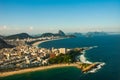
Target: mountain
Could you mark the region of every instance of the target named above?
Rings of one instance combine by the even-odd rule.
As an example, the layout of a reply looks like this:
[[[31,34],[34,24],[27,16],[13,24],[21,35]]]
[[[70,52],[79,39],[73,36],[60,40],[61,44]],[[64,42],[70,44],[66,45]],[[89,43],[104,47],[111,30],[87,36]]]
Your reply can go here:
[[[88,37],[95,36],[102,36],[109,35],[105,32],[89,32],[84,35]]]
[[[59,36],[65,36],[65,33],[61,30],[58,31]]]
[[[76,32],[72,34],[77,37],[83,36],[83,34],[81,33]]]
[[[51,33],[44,33],[40,36],[43,37],[48,37],[55,36],[55,34]]]
[[[29,38],[33,38],[33,37],[26,33],[21,33],[19,34],[11,35],[4,38],[7,39],[18,39],[16,38],[22,39]]]
[[[4,36],[0,35],[0,38],[4,38]]]
[[[5,48],[11,48],[15,46],[7,44],[4,40],[0,38],[0,49]]]
[[[40,36],[43,37],[53,37],[51,36],[56,37],[54,36],[65,37],[66,36],[64,32],[61,30],[59,30],[58,33],[44,33]]]

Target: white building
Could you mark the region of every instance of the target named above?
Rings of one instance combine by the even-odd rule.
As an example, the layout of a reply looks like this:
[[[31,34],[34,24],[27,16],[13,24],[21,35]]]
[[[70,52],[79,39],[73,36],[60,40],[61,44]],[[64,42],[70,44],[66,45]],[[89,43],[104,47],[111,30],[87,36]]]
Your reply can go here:
[[[59,53],[61,53],[65,54],[67,52],[66,49],[67,48],[59,48]]]

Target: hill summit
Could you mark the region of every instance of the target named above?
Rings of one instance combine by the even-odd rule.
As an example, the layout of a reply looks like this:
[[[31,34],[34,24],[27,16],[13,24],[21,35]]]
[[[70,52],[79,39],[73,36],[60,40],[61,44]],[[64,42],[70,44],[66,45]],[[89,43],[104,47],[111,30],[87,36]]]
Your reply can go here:
[[[58,33],[44,33],[40,36],[43,37],[49,37],[53,36],[56,37],[54,36],[65,37],[66,36],[64,32],[61,30],[59,30]]]
[[[23,39],[27,38],[31,38],[33,37],[26,33],[21,33],[19,34],[11,35],[4,38],[9,39],[18,39],[16,38]]]

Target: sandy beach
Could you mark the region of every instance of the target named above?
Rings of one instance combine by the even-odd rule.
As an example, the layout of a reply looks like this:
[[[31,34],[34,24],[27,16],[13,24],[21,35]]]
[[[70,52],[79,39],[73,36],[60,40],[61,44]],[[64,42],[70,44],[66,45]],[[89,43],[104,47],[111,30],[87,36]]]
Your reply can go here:
[[[53,39],[41,41],[36,42],[31,45],[37,47],[38,47],[38,45],[44,42],[57,40],[63,39],[67,39],[65,38],[59,38],[57,39]]]
[[[59,67],[72,66],[78,66],[75,64],[69,64],[71,65],[65,64],[55,64],[57,65],[52,65],[39,67],[33,68],[24,69],[16,71],[4,72],[0,72],[0,77],[4,77],[12,75],[25,73],[30,72],[42,70],[47,69],[55,68]],[[65,39],[67,38],[61,38],[57,39],[54,39],[41,41],[36,42],[31,45],[34,46],[38,47],[38,45],[44,42],[56,40]]]
[[[4,77],[13,75],[25,73],[37,71],[48,69],[56,68],[63,67],[75,67],[80,68],[80,66],[79,65],[74,63],[75,64],[56,64],[47,66],[43,66],[34,68],[23,69],[21,70],[8,72],[4,72],[0,73],[0,77]]]

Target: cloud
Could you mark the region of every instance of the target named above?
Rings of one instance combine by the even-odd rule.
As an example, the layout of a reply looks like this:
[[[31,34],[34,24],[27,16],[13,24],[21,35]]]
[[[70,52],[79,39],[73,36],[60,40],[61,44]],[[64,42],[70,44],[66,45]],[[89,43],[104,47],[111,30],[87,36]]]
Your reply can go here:
[[[33,29],[32,25],[31,27],[29,27],[30,30],[34,30]]]
[[[7,29],[7,26],[5,25],[4,24],[3,29]]]
[[[8,29],[6,25],[2,25],[4,26],[0,26],[0,30],[4,30]]]

